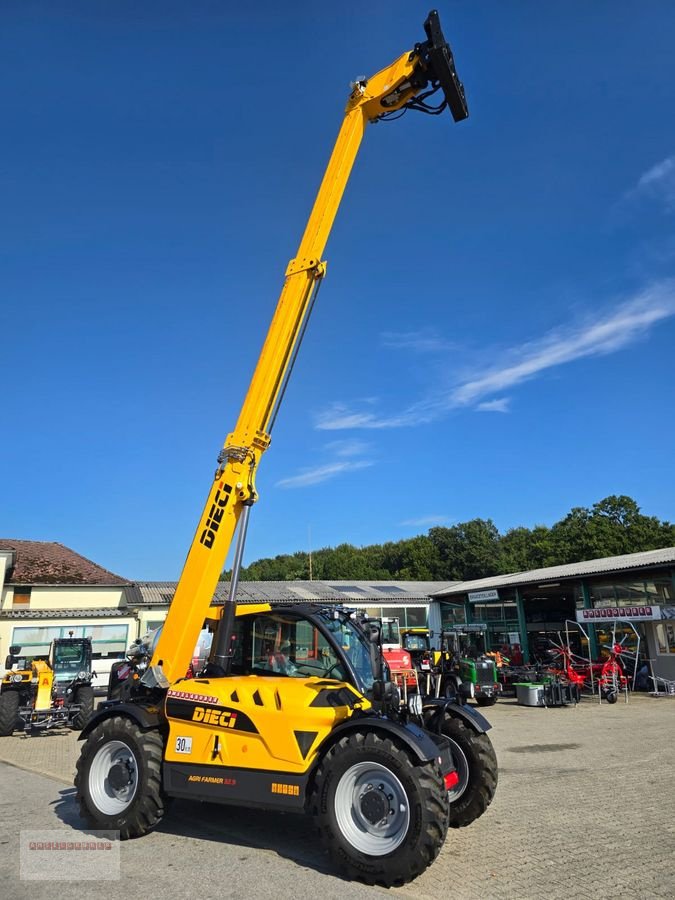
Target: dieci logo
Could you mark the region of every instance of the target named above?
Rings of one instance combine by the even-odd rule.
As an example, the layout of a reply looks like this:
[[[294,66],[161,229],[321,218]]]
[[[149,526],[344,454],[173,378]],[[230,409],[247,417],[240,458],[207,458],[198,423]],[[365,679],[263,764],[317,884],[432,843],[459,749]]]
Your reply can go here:
[[[213,503],[209,511],[205,527],[200,538],[200,543],[204,545],[207,549],[211,549],[214,543],[216,534],[218,530],[232,490],[232,486],[221,484],[216,492]]]
[[[218,725],[225,727],[234,728],[236,724],[237,714],[228,710],[208,709],[198,706],[194,710],[192,720],[198,722],[211,725]]]

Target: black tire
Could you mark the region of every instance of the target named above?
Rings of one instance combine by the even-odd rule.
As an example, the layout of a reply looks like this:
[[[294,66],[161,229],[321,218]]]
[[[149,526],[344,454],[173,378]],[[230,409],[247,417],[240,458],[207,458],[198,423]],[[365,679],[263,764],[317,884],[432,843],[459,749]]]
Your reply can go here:
[[[451,741],[453,757],[460,779],[458,787],[449,793],[450,805],[449,826],[453,828],[465,827],[481,816],[489,806],[495,794],[498,780],[498,766],[495,751],[487,734],[476,732],[461,720],[446,714],[441,727],[442,734]]]
[[[452,678],[445,678],[443,688],[442,695],[447,699],[455,698],[459,692],[459,681]]]
[[[489,697],[485,696],[475,697],[476,703],[479,707],[485,707],[494,705],[497,701],[498,697],[496,695]]]
[[[420,766],[403,743],[391,736],[364,729],[346,735],[328,750],[317,769],[310,801],[310,808],[325,848],[336,867],[349,878],[385,887],[400,886],[415,878],[429,866],[439,853],[447,832],[448,800],[440,768],[435,762]],[[385,829],[380,822],[391,823]],[[359,792],[359,804],[354,803]],[[374,820],[381,814],[381,821]]]
[[[18,692],[14,690],[10,690],[0,693],[0,736],[11,736],[18,724],[18,712],[20,704],[20,697]]]
[[[74,703],[81,707],[71,722],[73,729],[80,731],[84,728],[94,711],[94,689],[89,685],[81,685],[76,690],[74,696]]]
[[[165,814],[168,800],[162,791],[161,772],[164,744],[158,730],[143,731],[130,719],[120,715],[105,720],[93,729],[86,740],[77,763],[75,781],[76,795],[81,815],[92,829],[119,831],[121,840],[142,836],[157,826]]]
[[[611,690],[606,693],[605,697],[606,701],[610,704],[615,704],[618,699],[618,694],[615,690]]]

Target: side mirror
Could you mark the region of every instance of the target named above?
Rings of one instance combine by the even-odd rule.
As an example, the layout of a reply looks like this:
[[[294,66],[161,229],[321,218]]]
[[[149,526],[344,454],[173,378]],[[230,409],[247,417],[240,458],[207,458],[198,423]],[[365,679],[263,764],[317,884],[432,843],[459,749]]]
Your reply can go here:
[[[394,702],[397,706],[400,701],[400,697],[398,689],[395,683],[390,681],[376,680],[373,684],[373,699],[378,702],[382,702],[390,706]]]

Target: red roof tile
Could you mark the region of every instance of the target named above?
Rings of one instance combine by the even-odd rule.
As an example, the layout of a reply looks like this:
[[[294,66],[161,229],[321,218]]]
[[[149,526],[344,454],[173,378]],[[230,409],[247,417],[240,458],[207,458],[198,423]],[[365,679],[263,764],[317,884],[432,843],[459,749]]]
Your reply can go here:
[[[7,583],[23,585],[52,584],[75,585],[122,585],[129,584],[128,580],[112,573],[59,543],[8,539],[0,539],[0,550],[15,550],[14,567],[8,572]]]

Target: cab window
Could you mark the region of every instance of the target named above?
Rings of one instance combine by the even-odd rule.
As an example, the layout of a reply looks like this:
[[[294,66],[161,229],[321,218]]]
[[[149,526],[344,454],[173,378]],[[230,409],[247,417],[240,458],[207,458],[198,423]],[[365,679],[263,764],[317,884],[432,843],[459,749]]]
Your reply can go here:
[[[346,680],[346,673],[334,650],[322,633],[310,622],[279,614],[263,614],[255,616],[242,616],[237,618],[235,626],[235,641],[232,668],[234,674],[278,675],[301,678],[314,677]]]

